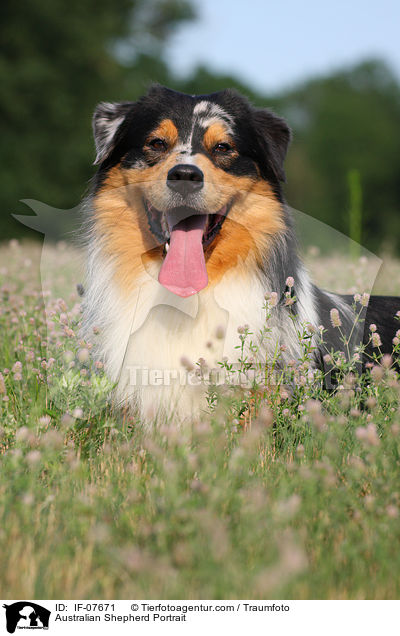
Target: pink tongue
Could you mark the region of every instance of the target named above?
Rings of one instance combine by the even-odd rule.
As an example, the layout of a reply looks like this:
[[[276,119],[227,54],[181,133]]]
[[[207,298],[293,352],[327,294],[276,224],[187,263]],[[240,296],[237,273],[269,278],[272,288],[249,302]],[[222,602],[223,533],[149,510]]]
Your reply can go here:
[[[187,297],[196,293],[208,285],[208,279],[203,250],[202,239],[207,217],[206,215],[194,215],[180,222],[173,227],[170,238],[170,245],[159,274],[158,281],[166,288],[181,297]]]

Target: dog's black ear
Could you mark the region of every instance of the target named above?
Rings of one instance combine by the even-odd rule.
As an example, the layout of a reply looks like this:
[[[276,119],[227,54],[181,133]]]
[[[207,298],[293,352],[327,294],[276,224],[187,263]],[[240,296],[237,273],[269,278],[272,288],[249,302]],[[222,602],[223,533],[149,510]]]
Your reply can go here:
[[[99,164],[114,150],[117,133],[127,114],[133,106],[132,102],[111,103],[105,102],[101,102],[96,108],[94,113],[92,122],[96,151],[96,158],[93,165]]]
[[[279,117],[270,111],[263,109],[255,109],[253,112],[253,119],[256,130],[262,136],[263,146],[267,148],[270,163],[274,173],[278,180],[285,182],[284,161],[291,138],[291,131],[285,120]]]

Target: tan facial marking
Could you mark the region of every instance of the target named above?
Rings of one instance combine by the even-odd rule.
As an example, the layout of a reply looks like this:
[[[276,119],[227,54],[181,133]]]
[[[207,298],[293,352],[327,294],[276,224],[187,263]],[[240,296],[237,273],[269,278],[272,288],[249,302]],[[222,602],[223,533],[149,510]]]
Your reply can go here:
[[[285,230],[285,225],[280,204],[268,183],[263,181],[251,182],[246,178],[237,178],[238,195],[218,235],[205,252],[207,270],[210,283],[217,283],[225,273],[246,262],[246,269],[259,265],[268,250],[269,245],[273,237]]]
[[[233,141],[227,132],[226,128],[223,124],[219,123],[214,123],[208,128],[204,134],[203,139],[203,143],[205,148],[211,153],[214,147],[219,143],[228,143],[233,146]]]
[[[166,141],[169,147],[173,147],[176,143],[178,139],[178,132],[176,127],[172,120],[168,119],[163,119],[160,123],[155,130],[152,131],[148,137],[148,142],[152,139],[160,138]]]
[[[158,245],[156,240],[149,228],[147,217],[144,211],[139,189],[130,185],[125,178],[125,171],[118,165],[111,169],[102,187],[96,196],[93,203],[96,222],[95,227],[96,234],[100,239],[105,253],[115,265],[115,275],[121,289],[128,294],[134,289],[138,279],[145,271],[142,256],[146,254],[148,259],[160,259],[163,247]]]

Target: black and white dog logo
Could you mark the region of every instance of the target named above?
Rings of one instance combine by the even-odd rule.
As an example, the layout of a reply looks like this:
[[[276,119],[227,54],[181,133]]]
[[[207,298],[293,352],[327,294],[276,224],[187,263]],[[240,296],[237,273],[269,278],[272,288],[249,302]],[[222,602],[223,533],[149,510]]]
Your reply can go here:
[[[3,606],[6,611],[6,628],[9,633],[14,633],[16,629],[48,629],[49,619],[51,612],[45,608],[37,604],[30,601],[20,601],[9,605],[5,604]]]

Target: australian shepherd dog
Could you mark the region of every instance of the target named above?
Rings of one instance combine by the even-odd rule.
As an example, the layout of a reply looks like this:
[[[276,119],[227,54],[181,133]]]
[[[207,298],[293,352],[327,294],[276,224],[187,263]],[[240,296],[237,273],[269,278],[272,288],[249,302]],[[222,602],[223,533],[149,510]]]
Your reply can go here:
[[[101,103],[95,111],[93,123],[98,169],[86,202],[88,266],[84,305],[84,336],[91,340],[93,329],[98,332],[95,350],[116,386],[115,399],[136,409],[145,422],[161,415],[179,421],[198,415],[207,407],[205,384],[181,376],[200,364],[214,370],[223,359],[237,365],[244,353],[239,334],[244,331],[251,334],[251,353],[262,366],[280,348],[280,367],[303,356],[300,334],[304,325],[308,325],[313,339],[321,324],[324,328],[324,351],[316,340],[312,352],[312,366],[322,369],[325,350],[344,348],[339,333],[355,334],[353,298],[326,293],[313,284],[299,258],[291,214],[283,198],[281,184],[284,179],[284,159],[292,135],[285,121],[268,110],[253,108],[245,98],[231,90],[196,96],[183,94],[156,85],[137,102]],[[382,344],[380,351],[390,351],[397,326],[394,315],[400,307],[398,298],[370,297],[365,324],[376,323]],[[266,297],[272,307],[268,323],[268,339],[260,336],[266,328]],[[369,343],[368,328],[359,340]]]

